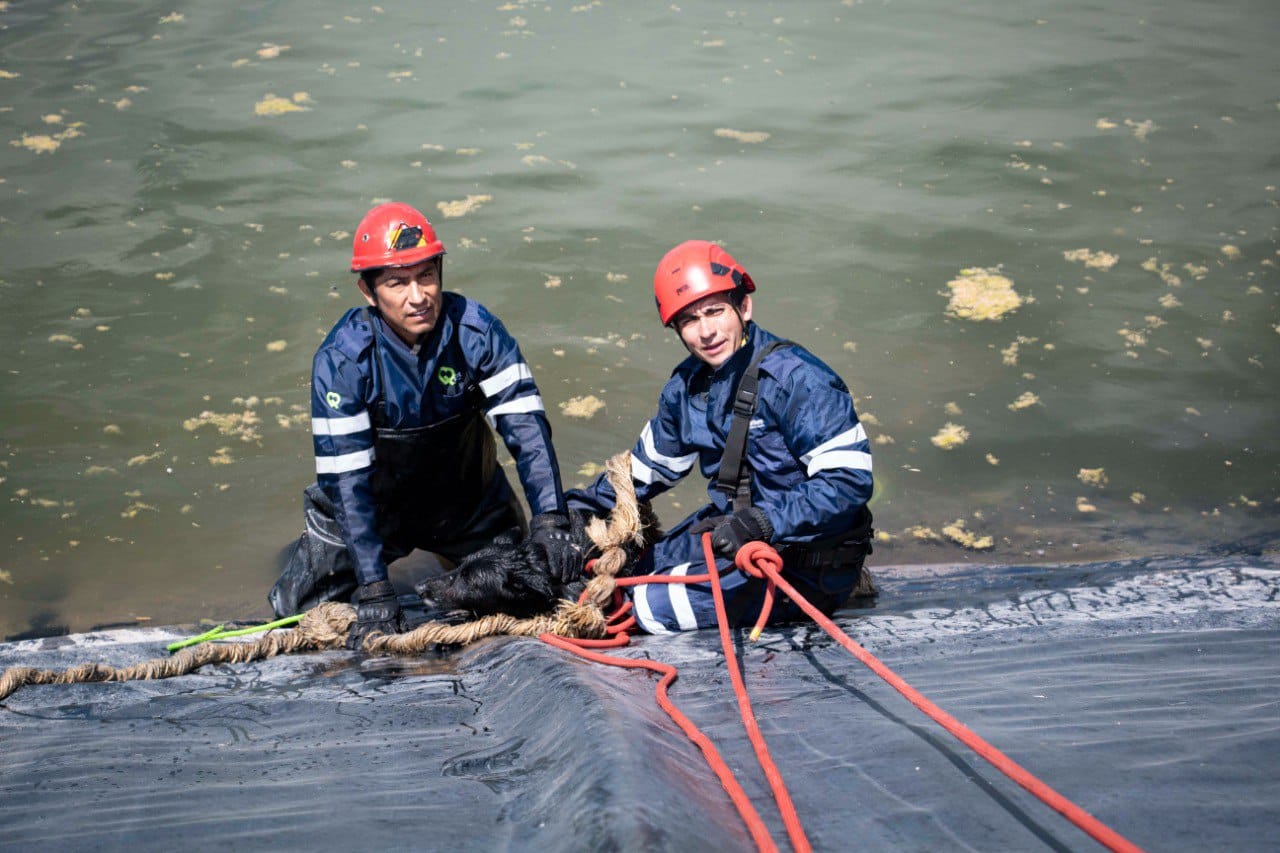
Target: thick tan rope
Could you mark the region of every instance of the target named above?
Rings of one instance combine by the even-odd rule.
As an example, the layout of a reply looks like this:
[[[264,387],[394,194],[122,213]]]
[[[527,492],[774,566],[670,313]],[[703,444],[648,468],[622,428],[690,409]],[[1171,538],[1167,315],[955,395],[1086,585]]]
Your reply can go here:
[[[602,609],[611,601],[615,585],[612,578],[626,566],[625,543],[643,544],[644,524],[630,475],[630,453],[623,453],[611,458],[605,466],[618,500],[609,522],[594,518],[586,530],[600,554],[583,604],[562,600],[553,614],[521,619],[497,613],[460,626],[430,621],[408,632],[391,635],[372,633],[363,642],[365,652],[407,655],[418,654],[438,644],[465,645],[493,635],[536,636],[547,632],[570,638],[597,638],[605,636],[606,618]],[[0,702],[25,685],[162,679],[186,674],[212,663],[246,663],[282,654],[341,649],[356,618],[355,608],[348,604],[327,601],[308,611],[294,629],[272,631],[254,641],[221,644],[205,643],[187,648],[173,655],[120,668],[88,662],[62,671],[19,666],[8,668],[0,677]]]

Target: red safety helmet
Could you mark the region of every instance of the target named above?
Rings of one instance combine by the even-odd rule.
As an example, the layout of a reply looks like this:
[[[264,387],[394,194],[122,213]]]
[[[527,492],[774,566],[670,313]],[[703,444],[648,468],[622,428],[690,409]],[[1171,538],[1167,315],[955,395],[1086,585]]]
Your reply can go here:
[[[755,292],[754,281],[736,260],[716,244],[701,240],[691,240],[680,244],[668,252],[660,262],[654,276],[654,291],[661,322],[667,326],[679,312],[693,303],[711,294],[741,289],[745,293]]]
[[[388,267],[407,267],[445,254],[444,245],[438,238],[431,224],[421,212],[407,204],[392,202],[378,205],[368,212],[358,226],[354,238],[351,271],[355,272]]]

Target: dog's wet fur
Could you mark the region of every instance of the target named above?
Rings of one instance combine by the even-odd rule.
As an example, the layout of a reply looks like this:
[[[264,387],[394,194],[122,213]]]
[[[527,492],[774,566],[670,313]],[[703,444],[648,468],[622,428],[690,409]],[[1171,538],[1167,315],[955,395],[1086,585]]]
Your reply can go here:
[[[430,611],[466,611],[476,615],[505,614],[523,618],[552,611],[561,599],[576,601],[589,580],[583,576],[565,584],[549,574],[544,550],[530,544],[517,527],[495,537],[492,543],[467,556],[456,569],[442,576],[421,582],[414,588]],[[570,513],[572,536],[588,558],[599,556],[585,530],[589,515],[575,511]],[[642,551],[640,546],[628,545],[628,567],[621,574],[628,574]],[[657,538],[647,524],[646,533],[649,539]]]

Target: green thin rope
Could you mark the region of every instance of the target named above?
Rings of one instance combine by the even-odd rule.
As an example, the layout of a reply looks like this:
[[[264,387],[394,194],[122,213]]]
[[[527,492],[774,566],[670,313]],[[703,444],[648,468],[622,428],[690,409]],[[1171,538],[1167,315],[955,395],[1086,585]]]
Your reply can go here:
[[[256,633],[295,624],[302,620],[304,614],[298,614],[268,623],[229,631],[223,631],[224,625],[220,625],[200,635],[170,644],[165,648],[171,653],[190,646],[205,642]]]

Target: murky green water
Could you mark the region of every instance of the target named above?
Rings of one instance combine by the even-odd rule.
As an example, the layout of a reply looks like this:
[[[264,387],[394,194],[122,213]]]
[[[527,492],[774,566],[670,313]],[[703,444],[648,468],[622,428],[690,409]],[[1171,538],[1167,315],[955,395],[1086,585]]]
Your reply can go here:
[[[520,338],[548,402],[567,484],[587,481],[579,469],[631,444],[681,350],[654,318],[649,276],[664,250],[690,236],[722,240],[760,283],[757,319],[825,357],[851,384],[875,442],[880,565],[921,561],[1058,561],[1233,545],[1277,532],[1280,173],[1279,11],[1272,2],[986,3],[903,2],[444,4],[9,2],[0,5],[0,162],[0,495],[0,635],[102,623],[262,614],[277,552],[300,530],[300,490],[314,477],[306,415],[310,357],[324,332],[357,295],[346,269],[350,230],[374,201],[396,197],[429,210],[450,250],[445,283],[491,306]],[[998,271],[1024,303],[997,321],[948,316],[948,299],[963,270]],[[957,519],[994,547],[977,553],[942,534]],[[592,394],[606,405],[590,419],[568,417],[557,406]],[[699,499],[688,486],[658,507],[669,522]],[[951,423],[968,437],[947,451],[932,442]],[[471,200],[468,212],[449,218],[436,204]]]

